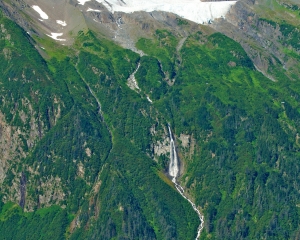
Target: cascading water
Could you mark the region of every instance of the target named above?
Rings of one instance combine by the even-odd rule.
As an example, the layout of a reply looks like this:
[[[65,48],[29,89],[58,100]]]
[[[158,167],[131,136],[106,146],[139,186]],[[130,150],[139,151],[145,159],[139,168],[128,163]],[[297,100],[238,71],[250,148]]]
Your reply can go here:
[[[169,174],[172,178],[172,182],[174,183],[177,190],[181,195],[183,197],[191,204],[194,210],[198,215],[200,220],[200,224],[197,231],[197,235],[196,240],[197,240],[200,238],[200,234],[203,228],[204,221],[204,217],[203,216],[197,208],[195,204],[188,198],[185,196],[184,191],[184,190],[181,185],[177,183],[176,178],[178,176],[179,170],[179,164],[178,157],[176,151],[175,143],[173,138],[171,130],[169,124],[168,127],[170,138],[170,159],[169,170]]]
[[[170,158],[169,171],[169,175],[174,178],[171,180],[175,183],[176,182],[176,178],[178,174],[179,171],[178,160],[176,152],[175,144],[173,138],[171,130],[169,124],[168,126],[170,138]]]

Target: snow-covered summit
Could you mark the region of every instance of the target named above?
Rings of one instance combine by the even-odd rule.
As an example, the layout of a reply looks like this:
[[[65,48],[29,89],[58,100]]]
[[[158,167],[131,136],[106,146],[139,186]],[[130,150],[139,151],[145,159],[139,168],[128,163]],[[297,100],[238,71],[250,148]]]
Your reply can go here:
[[[153,11],[161,11],[170,12],[178,15],[181,17],[197,23],[206,23],[216,18],[224,17],[232,5],[236,4],[236,1],[207,2],[202,2],[199,0],[95,0],[98,2],[103,4],[109,11],[114,12],[121,12],[130,13],[138,11],[152,12]],[[81,4],[86,2],[90,0],[78,0]]]

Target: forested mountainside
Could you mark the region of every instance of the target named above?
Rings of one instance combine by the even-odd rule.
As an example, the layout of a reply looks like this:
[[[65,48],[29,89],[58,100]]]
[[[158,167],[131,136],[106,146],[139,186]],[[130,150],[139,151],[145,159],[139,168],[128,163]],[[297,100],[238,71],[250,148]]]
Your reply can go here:
[[[72,44],[64,45],[40,34],[29,34],[12,20],[6,8],[0,14],[0,150],[0,239],[195,239],[200,220],[190,203],[179,194],[168,173],[170,158],[170,137],[167,126],[172,130],[180,163],[180,174],[178,181],[204,217],[204,226],[199,239],[298,239],[300,233],[299,124],[300,77],[298,68],[300,61],[298,36],[300,23],[299,4],[276,0],[241,1],[233,7],[228,18],[209,25],[196,27],[190,22],[176,17],[176,27],[160,28],[138,39],[135,45],[136,52],[121,47],[97,31],[86,28],[75,34]],[[252,19],[247,26],[253,30],[243,33],[232,21],[239,11],[241,5]],[[259,12],[267,3],[270,7],[269,15]],[[285,11],[294,16],[292,22],[283,16]],[[181,34],[177,27],[184,27],[186,35]],[[258,59],[268,62],[259,66]],[[278,35],[266,34],[273,31]],[[262,44],[270,41],[268,47]]]

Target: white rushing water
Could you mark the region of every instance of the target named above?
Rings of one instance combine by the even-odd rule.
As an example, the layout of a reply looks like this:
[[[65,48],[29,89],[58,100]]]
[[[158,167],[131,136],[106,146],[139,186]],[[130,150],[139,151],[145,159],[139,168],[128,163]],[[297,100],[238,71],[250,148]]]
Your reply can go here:
[[[197,240],[200,238],[200,234],[204,226],[204,217],[197,208],[195,204],[187,197],[185,196],[184,191],[184,190],[181,185],[177,183],[176,178],[178,176],[179,170],[179,164],[178,157],[176,151],[175,143],[173,138],[171,130],[169,124],[168,126],[170,138],[170,158],[169,171],[169,175],[174,178],[172,178],[172,182],[174,183],[177,190],[181,195],[183,197],[191,204],[194,210],[198,215],[200,220],[200,224],[197,230],[197,234],[196,239]]]
[[[173,138],[171,130],[169,124],[168,126],[170,138],[170,156],[169,171],[169,175],[174,178],[171,180],[174,182],[176,182],[176,178],[178,174],[179,170],[178,160],[176,152],[175,144]]]

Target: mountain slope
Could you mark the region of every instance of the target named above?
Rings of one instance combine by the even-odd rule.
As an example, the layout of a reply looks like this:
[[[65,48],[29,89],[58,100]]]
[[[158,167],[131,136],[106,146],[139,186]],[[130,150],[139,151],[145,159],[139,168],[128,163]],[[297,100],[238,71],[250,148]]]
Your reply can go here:
[[[205,218],[205,228],[201,238],[231,239],[255,238],[295,238],[299,231],[298,226],[299,217],[297,206],[299,198],[298,187],[298,153],[299,149],[298,140],[298,105],[299,86],[298,82],[283,79],[277,82],[273,82],[258,72],[242,48],[233,41],[221,34],[213,34],[209,36],[200,32],[188,37],[181,50],[181,58],[172,89],[157,102],[158,108],[168,116],[175,128],[177,137],[184,134],[190,139],[189,143],[185,148],[181,148],[181,160],[185,160],[186,171],[182,179],[190,193],[195,197],[197,205],[202,206]],[[142,49],[147,54],[157,56],[161,62],[165,61],[166,54],[161,55],[157,52],[165,42],[157,35],[156,47],[146,47]],[[147,89],[153,89],[156,93],[163,88],[154,89],[150,80],[147,85]],[[145,86],[145,77],[143,73],[138,83]],[[144,39],[143,45],[147,44]],[[151,51],[157,49],[155,53]]]
[[[189,203],[176,190],[168,175],[170,152],[169,125],[173,133],[180,162],[179,182],[204,216],[204,227],[200,239],[297,239],[299,235],[299,116],[299,52],[297,39],[299,20],[295,2],[261,1],[239,1],[224,20],[216,20],[211,26],[198,26],[188,21],[166,13],[153,13],[160,20],[153,20],[146,26],[148,19],[135,22],[146,13],[123,15],[124,23],[120,22],[124,36],[128,33],[130,41],[138,39],[133,49],[141,55],[112,43],[108,33],[93,27],[73,34],[74,38],[66,47],[38,33],[29,35],[14,23],[1,15],[0,65],[1,73],[0,139],[2,152],[0,174],[2,199],[0,215],[0,228],[7,238],[17,239],[22,234],[31,238],[37,224],[49,224],[49,229],[35,233],[34,239],[45,239],[57,228],[56,239],[192,239],[196,237],[199,219]],[[106,25],[114,32],[116,12]],[[142,28],[132,34],[129,19]],[[9,225],[19,223],[17,231],[10,231]],[[295,16],[292,20],[287,19],[284,10]],[[264,17],[260,9],[271,9]],[[85,26],[92,26],[87,17]],[[32,24],[32,29],[39,28]]]
[[[275,81],[280,79],[287,78],[291,80],[295,80],[299,79],[299,20],[299,11],[300,7],[299,3],[291,1],[263,0],[258,1],[240,1],[232,8],[227,16],[226,20],[221,20],[216,22],[213,27],[218,31],[222,32],[228,36],[241,43],[243,47],[254,62],[258,69],[271,79]]]
[[[1,190],[4,194],[4,200],[19,201],[22,208],[29,211],[55,204],[63,206],[73,221],[68,228],[73,237],[110,239],[114,237],[161,239],[175,239],[187,236],[191,238],[195,235],[199,220],[187,201],[184,201],[174,188],[170,186],[170,180],[164,178],[158,165],[145,154],[149,151],[149,139],[139,134],[151,126],[151,120],[142,114],[143,109],[149,109],[149,104],[136,96],[132,96],[131,91],[126,85],[126,80],[134,69],[138,55],[128,50],[124,50],[105,40],[99,41],[90,33],[81,33],[76,44],[80,53],[77,57],[70,49],[68,57],[61,61],[52,59],[45,63],[26,38],[26,34],[10,21],[2,17],[1,26],[5,29],[6,39],[10,35],[10,46],[4,39],[6,50],[12,55],[19,54],[18,58],[12,57],[1,62],[2,69],[6,69],[7,75],[2,75],[3,93],[8,93],[8,98],[3,95],[2,102],[15,103],[11,105],[3,104],[1,110],[6,120],[2,126],[6,130],[8,125],[17,136],[20,129],[28,134],[12,143],[19,146],[21,154],[14,159],[14,151],[7,156],[6,174]],[[25,111],[25,97],[33,95],[36,90],[32,87],[37,87],[44,92],[41,101],[29,98],[27,104],[34,109],[41,109],[37,114],[44,122],[35,125],[30,123]],[[1,225],[4,229],[13,217],[25,221],[29,217],[20,211],[14,212],[3,218],[6,222]],[[28,144],[31,129],[40,133],[38,141],[31,145]],[[46,77],[45,87],[38,87],[40,79],[35,76]],[[7,233],[7,237],[17,238],[19,231]],[[28,221],[28,233],[35,226],[34,222]],[[9,84],[10,77],[15,81],[16,85]],[[26,61],[36,67],[27,68]],[[21,51],[19,51],[18,44],[24,43]],[[33,55],[37,62],[27,59]],[[131,124],[135,121],[140,124],[135,127]],[[104,50],[94,52],[93,47]],[[120,55],[129,61],[120,60]],[[3,141],[6,141],[7,135],[3,135]],[[23,144],[17,144],[24,138]],[[8,68],[11,63],[15,68]],[[29,68],[30,73],[23,73]],[[128,88],[122,91],[122,86]],[[44,234],[38,237],[44,239]],[[167,199],[174,199],[170,203]],[[63,97],[58,96],[63,92]],[[21,119],[17,121],[19,114]],[[31,82],[35,85],[30,87]]]

